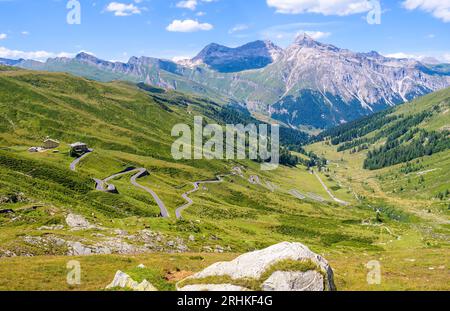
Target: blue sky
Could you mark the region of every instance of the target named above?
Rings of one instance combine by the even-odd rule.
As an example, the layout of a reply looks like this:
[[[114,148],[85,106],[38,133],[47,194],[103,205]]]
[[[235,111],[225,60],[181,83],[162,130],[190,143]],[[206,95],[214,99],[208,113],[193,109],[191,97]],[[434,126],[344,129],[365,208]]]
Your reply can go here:
[[[368,24],[367,19],[368,12],[373,10],[376,0],[186,0],[79,0],[81,7],[81,24],[67,24],[68,0],[0,0],[0,57],[43,59],[56,56],[70,56],[80,51],[86,51],[104,59],[126,61],[132,56],[152,56],[170,59],[195,56],[206,44],[214,42],[233,47],[259,39],[268,39],[283,47],[291,43],[297,33],[306,31],[319,40],[356,51],[378,51],[386,55],[404,55],[417,57],[432,56],[450,63],[450,0],[381,0],[381,24]]]

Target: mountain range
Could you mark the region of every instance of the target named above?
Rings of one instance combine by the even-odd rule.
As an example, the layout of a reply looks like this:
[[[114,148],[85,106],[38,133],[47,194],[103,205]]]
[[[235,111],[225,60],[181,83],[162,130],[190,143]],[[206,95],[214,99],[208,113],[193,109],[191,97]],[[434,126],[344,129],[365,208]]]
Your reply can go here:
[[[3,63],[29,69],[66,72],[101,81],[123,80],[134,82],[140,82],[164,88],[203,95],[227,103],[238,103],[257,115],[271,118],[291,127],[310,126],[317,128],[324,128],[348,122],[359,118],[411,100],[415,98],[450,86],[450,67],[445,64],[427,64],[411,59],[397,59],[385,57],[374,51],[367,53],[359,53],[316,41],[304,33],[296,38],[295,42],[284,50],[269,41],[256,41],[237,48],[230,48],[216,44],[210,44],[192,59],[177,62],[149,57],[132,57],[127,63],[106,61],[86,53],[80,53],[73,58],[55,58],[42,62],[26,60],[0,60]]]

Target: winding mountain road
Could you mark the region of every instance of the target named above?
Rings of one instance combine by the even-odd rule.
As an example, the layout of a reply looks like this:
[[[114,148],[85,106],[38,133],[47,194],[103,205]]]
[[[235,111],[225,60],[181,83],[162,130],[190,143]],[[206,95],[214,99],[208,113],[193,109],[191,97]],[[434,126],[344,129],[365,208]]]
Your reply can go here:
[[[94,149],[90,149],[89,152],[87,152],[73,161],[70,165],[70,170],[72,171],[76,171],[76,167],[82,159],[83,159],[89,155],[94,151]]]
[[[324,189],[333,200],[338,203],[342,205],[346,206],[350,205],[350,203],[342,200],[334,196],[334,195],[331,191],[322,180],[319,175],[318,175],[316,171],[313,171],[314,174],[323,187]]]
[[[137,169],[128,170],[115,174],[103,180],[93,178],[96,183],[96,190],[105,192],[105,186],[108,186],[108,182],[114,179],[126,174],[135,173],[130,179],[131,184],[147,192],[152,195],[158,206],[160,210],[161,217],[166,218],[170,217],[168,210],[163,202],[153,190],[147,187],[140,185],[136,180],[142,177],[148,173],[147,169],[143,168],[135,168]]]
[[[149,173],[146,168],[133,168],[113,175],[103,180],[94,178],[96,185],[96,191],[110,192],[115,190],[115,187],[111,184],[109,184],[110,181],[123,175],[134,173],[134,174],[130,179],[131,184],[151,194],[158,206],[160,210],[161,217],[166,218],[170,217],[168,210],[163,202],[153,190],[147,187],[140,185],[136,180]],[[202,184],[212,184],[224,182],[223,178],[228,176],[235,175],[245,178],[239,166],[232,169],[232,174],[217,175],[215,180],[196,181],[191,183],[194,188],[182,194],[182,198],[187,201],[185,204],[177,208],[175,212],[177,219],[182,219],[182,212],[194,204],[194,201],[189,196],[193,193],[197,192]],[[324,188],[333,200],[344,205],[349,205],[349,203],[335,197],[322,181],[316,172],[313,172]],[[249,183],[257,185],[262,185],[259,176],[255,175],[251,175],[248,180]],[[307,197],[294,189],[288,192],[290,194],[298,199],[303,200]],[[267,188],[274,192],[278,187],[270,182],[266,182]],[[86,154],[74,161],[74,167],[87,154]],[[318,198],[314,198],[314,194],[309,194],[309,197],[322,202],[324,199],[320,197],[320,201]]]
[[[290,190],[289,193],[293,196],[301,200],[307,199],[305,198],[307,197],[302,194],[297,190],[293,189],[294,190]]]
[[[193,201],[189,196],[191,194],[198,191],[200,189],[200,185],[203,184],[221,183],[225,180],[222,178],[230,175],[218,175],[216,180],[197,181],[192,183],[193,187],[195,188],[183,194],[182,196],[187,202],[187,203],[176,209],[176,217],[177,219],[181,219],[182,217],[181,213],[186,209],[191,206],[194,202]]]

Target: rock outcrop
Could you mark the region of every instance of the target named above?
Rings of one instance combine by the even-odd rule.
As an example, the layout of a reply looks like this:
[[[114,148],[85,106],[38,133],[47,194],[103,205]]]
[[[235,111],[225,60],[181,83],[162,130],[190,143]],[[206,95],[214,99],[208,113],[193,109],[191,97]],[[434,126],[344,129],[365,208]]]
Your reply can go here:
[[[307,247],[300,243],[294,243],[285,242],[271,246],[265,249],[244,254],[229,262],[220,262],[216,263],[196,274],[183,280],[177,284],[177,289],[181,291],[189,291],[208,290],[215,291],[260,289],[264,291],[314,291],[335,290],[333,276],[333,272],[327,261],[321,256],[313,252]],[[248,288],[241,285],[249,282],[259,288]],[[301,271],[296,271],[292,268],[296,263],[301,267]],[[283,263],[289,263],[290,265],[283,265]],[[304,262],[304,266],[300,265]]]
[[[84,216],[73,214],[72,213],[67,215],[66,220],[67,225],[72,229],[70,230],[82,230],[93,229],[96,227],[92,225],[83,217]]]
[[[135,291],[158,291],[153,285],[146,280],[144,280],[140,283],[134,280],[127,274],[119,270],[119,271],[116,272],[114,279],[106,288],[107,289],[115,289],[119,288],[132,290]]]

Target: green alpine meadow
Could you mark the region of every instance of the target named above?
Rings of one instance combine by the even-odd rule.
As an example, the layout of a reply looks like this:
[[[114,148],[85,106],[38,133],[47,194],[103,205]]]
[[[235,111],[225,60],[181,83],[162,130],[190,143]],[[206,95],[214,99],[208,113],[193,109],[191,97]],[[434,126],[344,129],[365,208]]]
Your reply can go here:
[[[226,106],[200,97],[158,89],[148,89],[126,82],[100,83],[60,73],[34,72],[3,66],[0,74],[2,119],[0,161],[1,177],[1,288],[20,290],[102,290],[118,270],[125,270],[139,280],[144,278],[160,290],[173,290],[178,277],[185,277],[216,261],[228,260],[242,253],[267,247],[281,241],[300,241],[329,260],[334,270],[338,290],[369,290],[448,289],[446,269],[448,250],[449,183],[448,176],[449,162],[448,113],[450,106],[450,93],[447,89],[365,119],[326,131],[292,154],[302,160],[295,165],[282,165],[275,171],[260,172],[258,163],[250,160],[173,160],[170,155],[172,125],[180,123],[192,124],[191,115],[204,116],[206,122],[226,123],[222,117]],[[95,265],[95,272],[86,272],[85,281],[79,286],[67,285],[65,264],[70,254],[85,265]],[[139,167],[145,168],[149,174],[139,179],[139,184],[154,190],[167,208],[170,217],[162,218],[157,204],[151,194],[129,183],[133,173],[125,171]],[[372,287],[366,283],[367,263],[373,258],[380,260],[387,275],[380,287]],[[182,218],[176,219],[176,210],[187,202],[182,195],[192,189],[194,181],[210,180],[224,174],[222,183],[201,185],[198,192],[190,194],[193,204],[182,212]],[[71,155],[69,144],[81,140],[94,150],[72,171],[69,166],[76,158]],[[119,172],[126,173],[110,181],[119,193],[97,191],[94,179],[104,179]],[[40,146],[47,136],[61,143],[56,149],[30,153],[29,146]],[[389,159],[390,152],[405,152],[406,159]],[[368,164],[380,160],[386,167],[374,169]],[[392,142],[393,147],[380,156],[380,151]],[[327,159],[324,166],[316,157]],[[142,262],[147,268],[134,268]],[[70,222],[69,215],[80,219]],[[50,276],[56,282],[45,283]],[[258,176],[258,182],[252,181],[251,176]],[[14,281],[26,277],[23,283]]]

